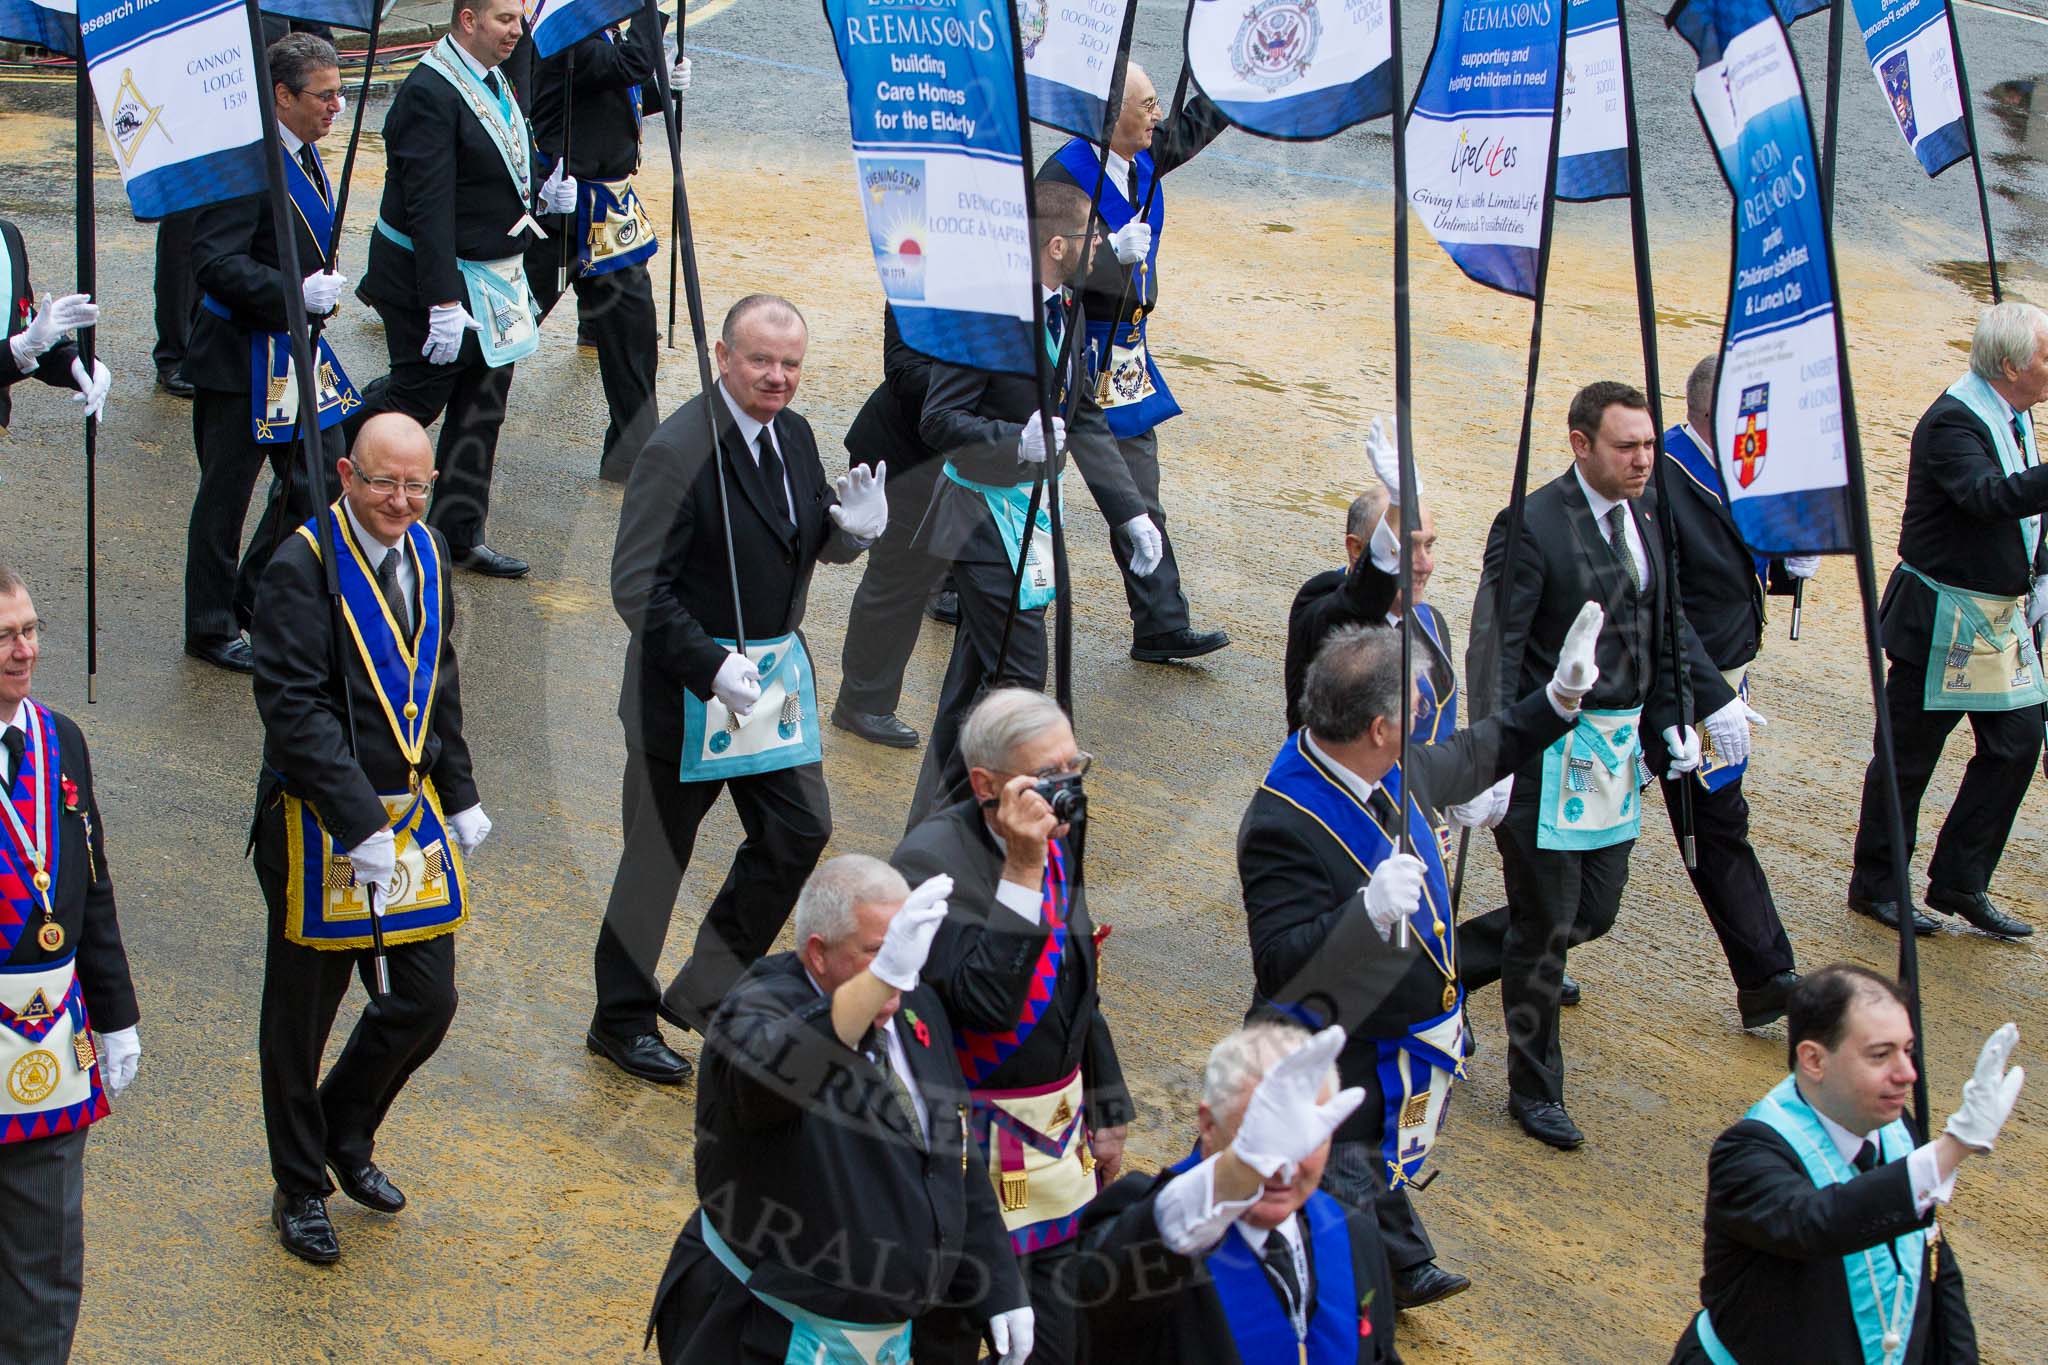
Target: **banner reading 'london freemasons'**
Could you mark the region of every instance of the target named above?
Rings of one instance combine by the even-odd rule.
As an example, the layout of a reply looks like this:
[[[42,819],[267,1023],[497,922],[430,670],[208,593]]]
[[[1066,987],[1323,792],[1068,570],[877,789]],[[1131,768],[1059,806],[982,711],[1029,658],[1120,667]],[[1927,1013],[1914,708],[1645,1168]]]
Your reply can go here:
[[[1668,20],[1699,54],[1693,99],[1734,198],[1734,259],[1714,417],[1716,454],[1738,532],[1750,549],[1765,555],[1838,552],[1852,549],[1831,246],[1821,209],[1814,143],[1805,95],[1784,25],[1768,0],[1682,0]]]
[[[1101,140],[1107,112],[1107,102],[1128,11],[1135,0],[1018,0],[1019,39],[1024,58],[1030,117],[1035,121],[1093,141]]]
[[[1308,0],[1193,0],[1186,23],[1185,50],[1192,77],[1202,93],[1237,127],[1266,137],[1288,140],[1318,140],[1392,111],[1391,38],[1386,0],[1347,0],[1337,5]]]

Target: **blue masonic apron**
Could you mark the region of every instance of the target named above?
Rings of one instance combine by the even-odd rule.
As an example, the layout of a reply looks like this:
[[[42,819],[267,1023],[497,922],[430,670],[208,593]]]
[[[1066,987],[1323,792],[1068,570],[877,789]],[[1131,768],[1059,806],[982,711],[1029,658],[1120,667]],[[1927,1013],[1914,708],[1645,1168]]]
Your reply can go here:
[[[658,239],[652,222],[629,179],[606,181],[578,176],[576,212],[577,274],[593,276],[611,273],[649,260],[658,250]],[[634,83],[623,92],[637,118],[642,106],[642,87]],[[601,36],[616,47],[618,40],[615,31],[608,29]]]
[[[1864,1365],[1895,1365],[1904,1360],[1913,1324],[1927,1240],[1926,1230],[1916,1228],[1883,1247],[1849,1253],[1842,1260]],[[1791,1146],[1818,1189],[1849,1182],[1860,1173],[1842,1157],[1818,1116],[1799,1093],[1790,1074],[1744,1115],[1769,1126]],[[1883,1164],[1905,1159],[1916,1146],[1903,1121],[1895,1120],[1879,1131],[1880,1160]],[[1697,1332],[1705,1352],[1716,1365],[1741,1365],[1715,1334],[1708,1312],[1703,1309],[1696,1319]]]
[[[1078,137],[1069,141],[1055,157],[1080,185],[1092,189],[1099,175],[1102,179],[1099,213],[1107,232],[1118,231],[1134,219],[1147,194],[1151,193],[1151,245],[1146,259],[1136,265],[1136,299],[1132,319],[1088,319],[1086,337],[1096,384],[1096,397],[1113,435],[1120,439],[1137,438],[1181,412],[1150,353],[1146,333],[1147,318],[1156,294],[1156,272],[1165,215],[1164,192],[1151,192],[1155,169],[1150,151],[1141,151],[1134,160],[1139,205],[1126,199],[1127,187],[1102,174],[1102,164],[1095,146]]]
[[[1664,450],[1703,494],[1724,508],[1729,507],[1725,486],[1713,459],[1691,436],[1684,426],[1668,430],[1664,436]],[[1693,776],[1707,792],[1719,791],[1740,779],[1746,771],[1748,759],[1730,764],[1712,747],[1711,739],[1702,728],[1699,732],[1702,746],[1701,762]],[[1750,695],[1747,666],[1724,672],[1724,679],[1746,703]],[[1759,595],[1765,591],[1771,557],[1752,554]]]
[[[702,700],[686,688],[682,697],[684,733],[679,773],[683,782],[720,781],[821,762],[822,742],[813,669],[801,637],[793,631],[785,636],[749,642],[745,654],[754,661],[761,680],[761,696],[745,717],[736,716],[717,696]],[[729,650],[737,647],[734,639],[714,639]]]
[[[1063,498],[1059,506],[1064,516],[1063,471],[1041,497],[1036,519],[1026,528],[1033,484],[997,485],[968,480],[949,457],[941,468],[946,479],[981,495],[998,530],[1010,568],[1014,574],[1022,554],[1023,570],[1018,589],[1018,606],[1023,612],[1042,608],[1056,596],[1050,506],[1051,498]],[[1059,349],[1043,326],[1039,333],[1056,370]]]
[[[912,1323],[866,1324],[833,1319],[812,1312],[779,1297],[751,1288],[752,1273],[717,1231],[711,1218],[700,1211],[698,1222],[702,1239],[720,1265],[750,1290],[756,1300],[789,1322],[792,1334],[783,1365],[909,1365]]]

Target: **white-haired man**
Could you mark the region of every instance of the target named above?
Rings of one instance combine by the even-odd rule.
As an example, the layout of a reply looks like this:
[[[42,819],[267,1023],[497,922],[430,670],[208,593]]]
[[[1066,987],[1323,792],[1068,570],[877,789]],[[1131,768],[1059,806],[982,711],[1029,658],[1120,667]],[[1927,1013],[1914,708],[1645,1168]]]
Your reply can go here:
[[[1929,407],[1912,436],[1897,565],[1880,608],[1888,670],[1886,695],[1909,862],[1920,801],[1949,734],[1967,711],[1977,745],[1929,860],[1927,905],[2000,938],[2032,935],[2034,927],[1996,907],[1987,891],[2042,747],[2043,703],[2048,697],[2034,632],[2048,611],[2048,559],[2041,547],[2042,514],[2048,511],[2048,470],[2041,467],[2031,408],[2048,395],[2048,314],[2031,304],[2007,303],[1986,310],[1974,331],[1969,371]],[[1874,760],[1866,774],[1848,898],[1850,909],[1896,928],[1910,889],[1895,882],[1880,773]],[[1915,912],[1914,931],[1932,934],[1938,923]]]
[[[1005,688],[989,693],[971,712],[960,736],[973,796],[936,811],[907,835],[891,860],[907,878],[952,875],[951,913],[935,940],[924,975],[954,1023],[949,1039],[971,1092],[973,1134],[1000,1190],[1003,1216],[1038,1318],[1036,1365],[1062,1365],[1079,1357],[1078,1328],[1067,1283],[1082,1208],[1119,1170],[1133,1108],[1098,994],[1098,963],[1072,833],[1086,817],[1082,778],[1091,762],[1055,701],[1035,689]],[[919,1326],[920,1340],[952,1341],[957,1361],[974,1362],[974,1323],[947,1309]]]
[[[1076,1287],[1088,1310],[1093,1357],[1126,1365],[1254,1365],[1297,1360],[1314,1365],[1365,1365],[1395,1361],[1395,1303],[1374,1217],[1318,1190],[1333,1133],[1366,1098],[1359,1088],[1337,1091],[1334,1060],[1345,1044],[1341,1027],[1312,1036],[1290,1023],[1254,1023],[1224,1038],[1212,1051],[1206,1065],[1195,1149],[1158,1177],[1132,1174],[1105,1191],[1088,1210]]]
[[[794,908],[797,949],[760,958],[728,993],[706,1033],[696,1121],[696,1211],[679,1235],[656,1295],[650,1326],[665,1365],[779,1365],[792,1360],[910,1360],[913,1320],[942,1303],[966,1304],[1004,1365],[1022,1365],[1032,1349],[1032,1313],[980,1155],[968,1138],[968,1107],[944,1002],[920,977],[933,937],[946,916],[950,879],[934,876],[913,891],[886,862],[845,854],[820,865],[807,880]]]

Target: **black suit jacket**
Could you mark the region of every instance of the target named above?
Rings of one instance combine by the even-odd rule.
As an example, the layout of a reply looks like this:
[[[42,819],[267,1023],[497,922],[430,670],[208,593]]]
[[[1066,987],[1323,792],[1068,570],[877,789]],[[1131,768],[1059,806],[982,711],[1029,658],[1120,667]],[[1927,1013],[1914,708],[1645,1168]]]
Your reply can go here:
[[[869,396],[843,438],[852,463],[871,467],[885,460],[891,476],[899,475],[936,457],[920,436],[920,425],[934,361],[903,342],[892,306],[884,306],[883,381]]]
[[[1287,1365],[1283,1362],[1244,1359],[1234,1343],[1227,1315],[1203,1261],[1181,1256],[1168,1249],[1160,1238],[1155,1208],[1158,1195],[1173,1178],[1169,1172],[1153,1176],[1133,1173],[1115,1182],[1083,1210],[1082,1255],[1075,1257],[1076,1297],[1085,1306],[1087,1335],[1095,1360],[1127,1365]],[[1350,1237],[1354,1286],[1370,1329],[1359,1335],[1357,1365],[1399,1365],[1395,1345],[1396,1311],[1387,1259],[1373,1212],[1344,1205],[1346,1224]],[[1248,1256],[1249,1248],[1232,1228],[1224,1233]],[[1310,1289],[1320,1290],[1319,1276]]]
[[[1398,593],[1398,574],[1388,574],[1373,565],[1368,550],[1349,568],[1323,571],[1302,584],[1290,607],[1284,658],[1287,730],[1290,734],[1303,725],[1301,711],[1307,671],[1318,649],[1333,631],[1348,625],[1385,625]],[[1422,628],[1415,631],[1414,644],[1441,697],[1456,683],[1455,660],[1448,647],[1451,639],[1448,619],[1432,605],[1444,637],[1439,643]]]
[[[12,222],[0,218],[0,246],[13,264],[13,295],[5,301],[6,313],[0,320],[0,432],[10,424],[12,408],[11,385],[31,374],[46,385],[74,390],[78,387],[71,373],[71,363],[79,357],[76,343],[68,337],[42,356],[33,370],[25,373],[17,364],[11,347],[4,340],[26,330],[29,311],[41,305],[32,288],[25,245],[19,229]]]
[[[403,250],[379,232],[372,233],[359,296],[367,301],[421,312],[438,304],[467,301],[467,289],[456,260],[494,261],[522,255],[534,239],[530,233],[510,236],[516,224],[536,207],[534,199],[522,200],[497,147],[463,97],[438,72],[417,66],[402,82],[384,122],[384,136],[388,166],[379,214],[388,225],[413,239],[413,251]],[[552,167],[535,149],[531,187],[534,197]]]
[[[904,993],[895,1024],[929,1117],[929,1150],[914,1145],[903,1109],[877,1065],[840,1042],[831,1025],[831,1001],[813,986],[795,952],[781,952],[757,961],[727,995],[706,1033],[697,1092],[695,1189],[700,1208],[675,1245],[655,1301],[657,1320],[668,1310],[686,1318],[691,1304],[664,1305],[672,1289],[708,1254],[696,1229],[697,1218],[710,1215],[726,1243],[754,1271],[749,1287],[829,1317],[867,1323],[907,1320],[943,1303],[966,1304],[980,1321],[1028,1302],[980,1149],[968,1137],[968,1098],[950,1043],[951,1028],[942,999],[925,985]],[[921,1044],[907,1020],[914,1013],[930,1040]],[[684,1358],[731,1360],[731,1342],[723,1355]]]
[[[1643,706],[1641,730],[1655,766],[1662,749],[1661,731],[1680,722],[1679,687],[1669,663],[1666,611],[1679,611],[1680,641],[1693,694],[1695,718],[1711,714],[1734,697],[1670,594],[1661,528],[1645,497],[1629,504],[1647,562],[1651,608],[1647,638],[1636,629],[1625,572],[1595,520],[1574,471],[1570,469],[1527,496],[1514,578],[1504,610],[1497,599],[1505,560],[1507,509],[1498,514],[1489,535],[1468,641],[1466,676],[1469,713],[1475,722],[1548,685],[1566,634],[1585,601],[1599,600],[1607,616],[1595,651],[1601,677],[1583,704],[1596,710]],[[1540,781],[1540,752],[1531,756],[1519,776]]]
[[[115,894],[105,848],[105,829],[96,800],[89,752],[79,727],[67,716],[53,710],[62,778],[68,778],[76,791],[76,799],[60,798],[56,834],[59,846],[57,866],[51,890],[56,922],[64,933],[64,943],[56,952],[45,951],[36,939],[43,920],[39,904],[23,928],[5,964],[9,969],[33,969],[77,952],[76,969],[92,1028],[103,1033],[122,1030],[139,1022],[139,1010],[117,916]]]
[[[282,791],[312,803],[324,829],[348,849],[390,823],[379,794],[407,791],[411,768],[384,718],[382,699],[350,636],[342,639],[345,681],[338,686],[331,667],[332,614],[322,565],[303,536],[288,534],[265,570],[250,633],[255,662],[253,690],[264,729],[264,769],[259,780],[258,814]],[[434,782],[443,810],[451,814],[479,803],[465,737],[454,637],[453,570],[445,540],[429,527],[441,560],[441,651],[434,703],[420,773]],[[349,752],[342,714],[342,685],[354,718],[356,748]],[[411,611],[419,620],[417,592]]]
[[[1680,594],[1687,622],[1697,634],[1708,657],[1718,669],[1731,670],[1751,662],[1760,650],[1766,613],[1765,594],[1789,595],[1794,588],[1779,559],[1771,561],[1768,580],[1757,576],[1755,558],[1744,544],[1719,490],[1703,487],[1683,464],[1667,454],[1664,469],[1671,502],[1671,518],[1680,553]]]
[[[664,758],[681,753],[683,729],[682,690],[709,700],[717,670],[731,651],[716,639],[738,639],[732,581],[719,502],[718,471],[723,469],[748,642],[795,632],[802,623],[810,578],[818,562],[850,563],[865,546],[836,526],[827,512],[836,500],[822,468],[810,426],[800,415],[786,408],[773,422],[798,520],[793,527],[779,495],[771,502],[767,480],[743,442],[727,403],[716,389],[708,401],[718,429],[718,465],[712,462],[704,393],[692,398],[658,427],[636,463],[625,493],[612,565],[613,605],[630,630],[619,709],[629,743]]]
[[[919,429],[924,444],[953,462],[963,477],[988,485],[1029,484],[1039,469],[1017,457],[1024,423],[1039,421],[1039,392],[1035,376],[975,370],[934,362]],[[1069,453],[1112,529],[1146,513],[1145,507],[1093,393],[1084,364],[1083,346],[1074,346],[1063,383],[1056,384],[1055,403],[1064,412],[1070,388],[1076,407],[1065,428]],[[935,487],[931,506],[912,543],[934,557],[972,563],[1012,563],[982,494],[942,477]],[[1086,326],[1078,316],[1073,326]]]
[[[655,27],[637,22],[614,44],[601,33],[588,36],[553,56],[535,63],[531,85],[531,118],[536,145],[550,170],[562,154],[565,96],[573,58],[573,113],[569,122],[569,175],[614,181],[633,176],[641,161],[641,113],[662,114],[655,70],[663,58],[661,35]],[[628,95],[631,87],[640,87],[638,105]]]
[[[1364,1137],[1376,1124],[1378,1085],[1374,1039],[1402,1037],[1412,1024],[1443,1012],[1444,976],[1417,943],[1405,953],[1378,935],[1359,894],[1370,878],[1320,821],[1263,787],[1253,797],[1240,823],[1237,856],[1258,1001],[1305,1005],[1350,1031],[1337,1065],[1344,1084],[1366,1086],[1370,1098],[1340,1131],[1340,1138]],[[1409,763],[1414,776],[1409,795],[1440,825],[1443,807],[1469,799],[1517,769],[1570,728],[1540,690],[1439,744],[1410,746]]]
[[[229,393],[249,393],[251,377],[250,333],[287,330],[285,284],[280,267],[268,194],[261,193],[213,203],[195,212],[191,253],[199,288],[233,312],[234,320],[223,319],[202,306],[194,309],[182,373],[198,387]],[[328,244],[315,237],[295,209],[291,214],[302,277],[321,271]]]
[[[1709,1157],[1701,1297],[1721,1341],[1743,1363],[1860,1361],[1843,1257],[1871,1247],[1884,1256],[1883,1244],[1931,1221],[1916,1214],[1906,1161],[1899,1160],[1825,1190],[1815,1185],[1790,1145],[1765,1123],[1744,1119],[1720,1135]],[[1937,1245],[1935,1279],[1922,1284],[1903,1365],[1975,1365],[1977,1350],[1961,1272],[1945,1239]],[[1690,1324],[1673,1361],[1706,1361]],[[1929,1353],[1936,1336],[1944,1348]]]
[[[2022,517],[2048,512],[2048,463],[2012,476],[2004,473],[1986,426],[1960,401],[1944,393],[1924,414],[1913,433],[1898,551],[1901,559],[1939,582],[1991,595],[2017,597],[2029,591],[2032,575],[2048,571],[2048,538],[2030,566],[2018,522]],[[1920,666],[1926,663],[1936,595],[1916,579],[1895,569],[1881,604],[1882,641],[1888,654]]]
[[[1013,1028],[1021,1014],[1048,929],[1042,924],[1031,926],[994,899],[1004,856],[975,799],[941,808],[907,834],[890,860],[913,886],[943,872],[955,880],[947,919],[938,932],[923,971],[924,981],[941,996],[956,1027],[997,1034]],[[1070,881],[1068,934],[1053,999],[1031,1036],[985,1080],[988,1088],[1011,1089],[1048,1084],[1082,1067],[1091,1129],[1128,1125],[1135,1113],[1098,994],[1098,962],[1084,888]]]

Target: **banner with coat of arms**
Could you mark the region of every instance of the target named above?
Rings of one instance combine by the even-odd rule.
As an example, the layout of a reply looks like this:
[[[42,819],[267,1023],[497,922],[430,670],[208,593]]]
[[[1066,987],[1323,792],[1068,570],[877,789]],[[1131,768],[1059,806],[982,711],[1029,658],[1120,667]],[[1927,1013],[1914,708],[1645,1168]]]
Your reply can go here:
[[[1386,0],[1357,0],[1332,6],[1312,0],[1192,0],[1185,28],[1186,59],[1195,85],[1237,128],[1281,140],[1320,140],[1392,111],[1391,34]]]
[[[1100,143],[1108,112],[1108,98],[1135,0],[1018,0],[1016,11],[1031,120]]]
[[[1854,0],[1855,15],[1862,29],[1872,69],[1901,135],[1930,177],[1969,156],[1970,148],[1956,66],[1951,12],[1947,0]]]

